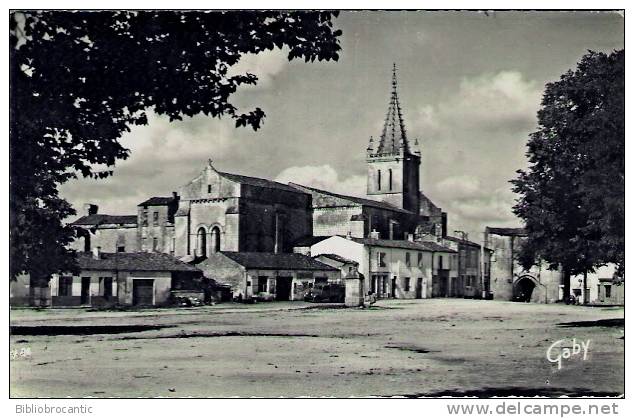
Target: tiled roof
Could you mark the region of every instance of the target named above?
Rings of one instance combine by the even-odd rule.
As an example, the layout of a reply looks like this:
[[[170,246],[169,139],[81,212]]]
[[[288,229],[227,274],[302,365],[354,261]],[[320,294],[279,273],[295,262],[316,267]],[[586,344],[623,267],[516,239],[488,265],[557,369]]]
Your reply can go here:
[[[359,263],[353,260],[348,259],[336,254],[320,254],[315,256],[312,258],[321,257],[325,257],[341,263],[358,265]]]
[[[299,190],[313,192],[329,196],[340,199],[346,200],[356,205],[368,206],[393,211],[411,214],[412,212],[402,209],[388,203],[364,198],[339,194],[294,183],[288,183],[292,186],[295,187]],[[341,205],[331,204],[325,204],[321,205],[313,199],[313,207],[336,207]]]
[[[462,239],[456,237],[446,236],[442,238],[456,243],[473,247],[477,247],[480,248],[482,244],[475,242],[471,241]],[[484,248],[489,251],[494,251],[489,248]]]
[[[91,215],[83,216],[70,224],[73,225],[90,225],[113,224],[137,224],[137,215],[118,215],[96,214]]]
[[[439,244],[434,242],[422,242],[418,243],[420,244],[426,248],[431,251],[438,252],[456,252],[456,251],[452,249]]]
[[[328,238],[330,238],[330,236],[307,236],[299,239],[293,243],[293,247],[309,247],[318,243]]]
[[[351,238],[353,241],[367,245],[391,248],[398,248],[434,252],[446,252],[455,253],[456,251],[432,242],[425,242],[402,240],[390,240],[366,238]]]
[[[246,268],[268,269],[291,270],[327,270],[332,271],[337,269],[313,259],[313,258],[300,254],[292,253],[274,253],[252,252],[223,252],[221,253]]]
[[[523,228],[503,228],[487,227],[486,230],[489,233],[505,236],[526,236],[527,234],[526,230]]]
[[[149,199],[139,204],[138,206],[161,206],[170,204],[177,200],[178,199],[173,196],[169,196],[171,197],[152,197]]]
[[[79,266],[83,270],[112,270],[135,271],[169,271],[192,272],[199,272],[200,270],[195,267],[185,263],[167,254],[142,252],[132,253],[101,253],[99,259],[94,259],[92,252],[77,253]]]
[[[222,172],[218,172],[219,175],[233,181],[243,184],[264,188],[268,188],[282,190],[295,193],[301,193],[301,191],[296,188],[289,186],[289,185],[277,182],[266,179],[235,174]]]

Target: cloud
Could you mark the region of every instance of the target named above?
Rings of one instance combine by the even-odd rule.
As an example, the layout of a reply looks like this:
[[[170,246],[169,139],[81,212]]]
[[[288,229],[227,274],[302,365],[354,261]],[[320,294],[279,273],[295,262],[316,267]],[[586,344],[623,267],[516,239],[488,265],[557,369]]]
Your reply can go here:
[[[521,222],[512,212],[512,207],[515,202],[515,195],[507,188],[500,188],[490,191],[489,190],[478,193],[474,192],[469,184],[464,195],[455,197],[454,199],[447,201],[443,209],[449,213],[451,225],[450,231],[453,229],[458,229],[470,232],[475,237],[484,230],[484,226],[503,227],[514,227],[521,226]]]
[[[448,177],[433,186],[438,192],[442,194],[444,198],[453,200],[458,199],[471,198],[480,196],[481,185],[479,179],[472,176],[460,175],[458,176]]]
[[[330,191],[337,193],[361,197],[365,197],[366,185],[366,177],[362,175],[353,175],[341,180],[336,170],[328,164],[319,166],[295,166],[284,169],[274,180],[283,183],[293,182],[300,184]]]
[[[525,146],[529,133],[536,127],[536,113],[540,105],[541,88],[537,82],[526,79],[519,71],[501,71],[461,79],[457,91],[434,104],[420,105],[414,116],[413,132],[422,133],[423,187],[427,194],[448,212],[450,229],[481,231],[487,226],[517,225],[518,221],[511,211],[515,198],[507,181],[515,177],[515,171],[525,166]]]
[[[113,176],[100,180],[79,178],[62,185],[60,189],[61,195],[70,201],[76,209],[80,209],[83,203],[89,202],[99,204],[101,213],[120,214],[132,214],[136,209],[136,205],[152,196],[166,196],[195,176],[208,158],[224,159],[229,157],[232,145],[233,128],[230,121],[209,123],[209,119],[202,116],[171,122],[168,118],[149,112],[147,126],[135,126],[121,138],[121,144],[131,150],[129,159],[117,161]]]
[[[517,71],[501,71],[495,74],[482,74],[476,77],[462,79],[457,93],[446,100],[434,106],[426,105],[419,108],[417,114],[417,125],[422,128],[436,130],[440,127],[447,126],[448,122],[458,122],[460,127],[485,131],[497,131],[510,128],[531,127],[535,124],[535,115],[539,107],[542,92],[540,87],[535,81],[525,80],[523,74]]]
[[[270,87],[278,74],[289,64],[288,58],[288,48],[283,49],[276,49],[269,51],[262,52],[258,54],[246,54],[241,57],[239,62],[230,68],[228,72],[230,76],[249,73],[256,75],[258,78],[257,86],[244,86],[244,88],[250,89],[254,89]]]

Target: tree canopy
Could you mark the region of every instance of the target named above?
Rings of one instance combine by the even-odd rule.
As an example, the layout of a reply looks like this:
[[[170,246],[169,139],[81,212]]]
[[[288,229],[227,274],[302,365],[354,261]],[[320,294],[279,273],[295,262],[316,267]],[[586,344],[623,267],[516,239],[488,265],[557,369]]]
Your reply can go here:
[[[528,237],[521,250],[519,260],[527,269],[539,259],[547,262],[551,268],[562,266],[568,281],[565,286],[569,288],[569,276],[590,272],[600,265],[614,263],[618,265],[620,274],[624,274],[625,181],[624,88],[624,49],[610,54],[590,51],[582,57],[575,71],[569,70],[558,81],[547,84],[538,115],[538,130],[530,135],[527,156],[530,164],[528,170],[519,170],[517,179],[512,180],[513,190],[520,195],[513,211],[525,222]]]
[[[228,70],[245,54],[254,54],[277,48],[288,48],[288,60],[299,58],[307,62],[338,59],[340,30],[333,29],[334,12],[230,11],[223,12],[111,11],[26,11],[10,13],[10,277],[26,272],[45,279],[52,273],[75,270],[74,253],[65,247],[73,238],[73,230],[62,223],[64,218],[74,215],[75,211],[58,193],[58,185],[80,175],[101,178],[110,175],[117,160],[127,158],[129,151],[119,143],[120,136],[133,126],[147,124],[146,111],[150,109],[173,120],[200,114],[234,119],[237,126],[259,128],[265,115],[259,107],[242,112],[230,103],[230,98],[240,85],[257,84],[257,77],[251,73],[231,75]],[[107,166],[106,170],[95,170],[95,166]]]

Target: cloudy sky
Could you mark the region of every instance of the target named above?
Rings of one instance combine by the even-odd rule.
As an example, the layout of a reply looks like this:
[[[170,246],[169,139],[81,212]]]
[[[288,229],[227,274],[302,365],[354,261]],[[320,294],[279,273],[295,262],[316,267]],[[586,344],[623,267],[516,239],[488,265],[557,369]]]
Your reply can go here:
[[[79,210],[85,201],[99,204],[101,213],[134,214],[138,203],[151,196],[166,196],[195,176],[211,157],[219,170],[283,181],[290,181],[359,196],[365,193],[365,150],[369,136],[379,136],[388,104],[392,62],[398,65],[399,93],[409,138],[419,138],[422,154],[421,189],[449,214],[449,231],[460,229],[475,234],[486,226],[519,226],[511,211],[514,199],[508,180],[515,176],[515,171],[526,166],[525,149],[528,134],[535,129],[536,115],[544,85],[572,67],[588,49],[606,51],[623,48],[624,19],[616,13],[562,12],[499,12],[486,14],[473,12],[342,12],[335,23],[343,31],[341,56],[338,62],[322,63],[288,62],[283,51],[245,57],[236,71],[247,70],[259,76],[259,85],[241,89],[232,100],[245,111],[259,105],[267,114],[263,127],[255,133],[249,128],[235,128],[230,120],[220,121],[200,116],[174,123],[152,114],[146,127],[136,127],[121,140],[131,151],[130,159],[118,163],[111,178],[104,180],[77,180],[62,186],[62,194]]]

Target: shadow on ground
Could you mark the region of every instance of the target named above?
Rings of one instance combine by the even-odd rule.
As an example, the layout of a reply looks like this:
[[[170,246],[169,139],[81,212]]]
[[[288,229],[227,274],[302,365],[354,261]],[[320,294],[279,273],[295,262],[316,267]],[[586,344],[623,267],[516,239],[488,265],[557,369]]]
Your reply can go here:
[[[570,397],[622,397],[623,394],[616,392],[595,391],[585,388],[556,388],[552,387],[544,388],[506,387],[484,387],[486,388],[471,390],[449,390],[427,393],[419,393],[398,395],[406,398],[439,397],[475,397],[480,398],[503,397],[561,397],[565,396]]]
[[[82,335],[105,334],[115,334],[158,330],[167,327],[163,325],[117,325],[79,326],[10,326],[10,333],[13,335],[26,335],[30,336],[41,335],[53,336],[62,335]]]
[[[561,323],[557,324],[558,326],[565,327],[624,327],[624,318],[617,318],[613,319],[604,319],[593,321],[581,321]]]

